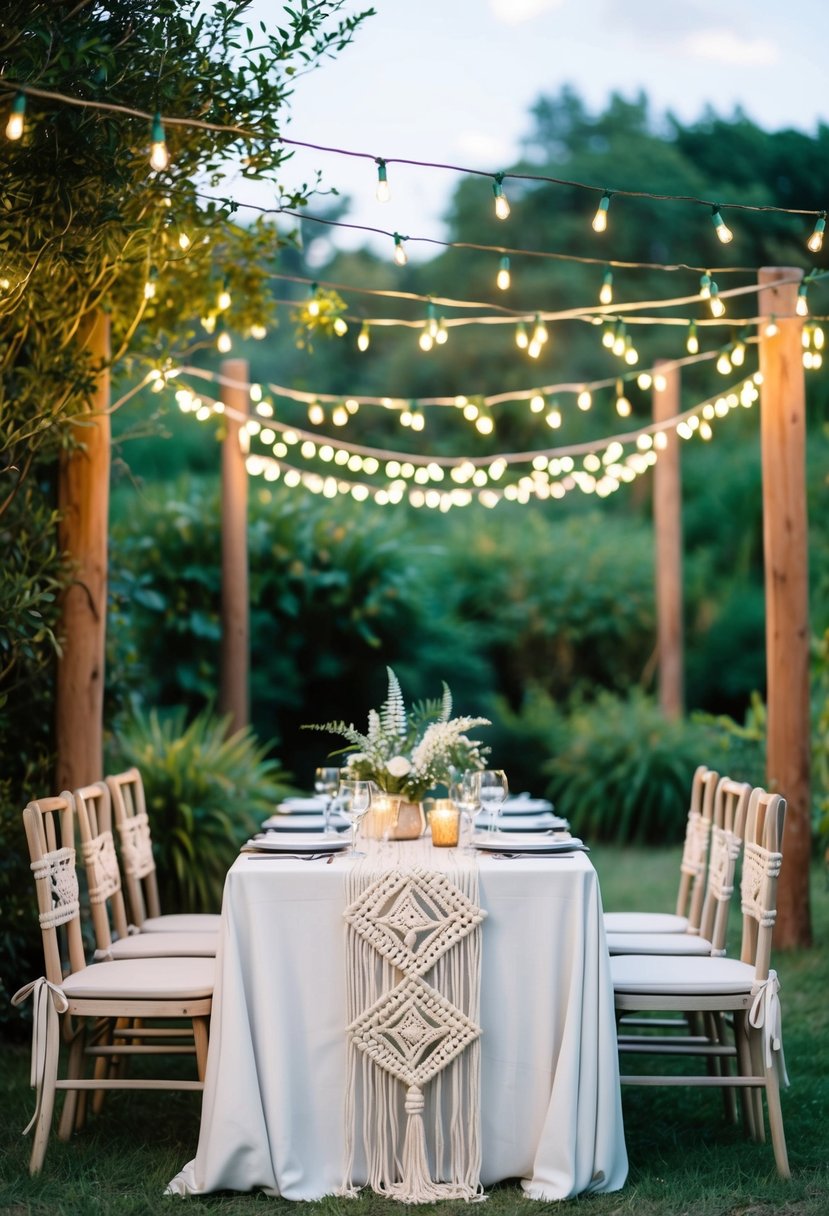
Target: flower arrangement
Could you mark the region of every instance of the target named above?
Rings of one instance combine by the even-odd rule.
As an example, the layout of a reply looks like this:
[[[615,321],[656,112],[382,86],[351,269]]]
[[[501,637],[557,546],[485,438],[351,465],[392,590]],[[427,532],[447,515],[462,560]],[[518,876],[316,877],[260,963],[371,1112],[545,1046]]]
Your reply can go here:
[[[452,717],[452,694],[444,681],[442,698],[417,703],[407,712],[398,680],[392,668],[388,668],[388,695],[380,710],[370,709],[366,734],[343,721],[307,725],[303,728],[338,734],[348,741],[347,769],[353,778],[373,781],[384,793],[399,795],[411,802],[420,801],[435,785],[449,785],[455,772],[471,769],[483,769],[490,749],[467,736],[466,731],[491,723],[484,717]]]

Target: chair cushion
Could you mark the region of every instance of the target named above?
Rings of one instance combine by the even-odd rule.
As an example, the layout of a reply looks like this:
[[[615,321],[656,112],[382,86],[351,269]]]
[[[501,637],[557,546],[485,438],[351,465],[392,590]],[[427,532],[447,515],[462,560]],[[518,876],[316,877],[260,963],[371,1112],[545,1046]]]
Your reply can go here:
[[[604,923],[606,932],[632,933],[686,933],[688,925],[687,918],[670,914],[643,912],[610,912],[604,914]]]
[[[217,936],[208,932],[137,934],[112,942],[108,957],[113,960],[170,957],[216,957]]]
[[[148,918],[143,921],[140,927],[141,933],[176,932],[208,932],[218,934],[221,919],[218,914],[196,913],[187,914],[166,914],[156,918]]]
[[[215,971],[215,960],[206,958],[186,958],[177,957],[110,961],[91,965],[66,977],[61,986],[67,997],[71,999],[175,1000],[190,1000],[203,999],[212,995]]]
[[[704,957],[711,955],[711,942],[696,935],[672,933],[607,933],[607,943],[610,955],[633,954],[699,956]]]
[[[615,991],[622,993],[665,995],[664,996],[750,993],[755,979],[755,970],[753,966],[732,958],[688,958],[679,956],[617,955],[610,959],[611,975]]]

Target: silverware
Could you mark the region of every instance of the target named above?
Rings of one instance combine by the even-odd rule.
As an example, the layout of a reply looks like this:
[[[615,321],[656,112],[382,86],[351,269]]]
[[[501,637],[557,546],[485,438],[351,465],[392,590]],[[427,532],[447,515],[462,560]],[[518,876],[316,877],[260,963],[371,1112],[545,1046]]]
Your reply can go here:
[[[547,852],[541,851],[497,852],[485,851],[485,855],[495,859],[521,859],[534,858],[539,857],[545,859],[572,859],[575,852],[586,851],[582,849],[575,849],[568,852],[558,851],[553,851]]]
[[[321,853],[309,853],[295,854],[272,851],[246,850],[242,849],[240,854],[250,859],[276,859],[281,860],[285,859],[307,861],[312,861],[324,859],[328,865],[333,861],[335,853],[328,851]]]

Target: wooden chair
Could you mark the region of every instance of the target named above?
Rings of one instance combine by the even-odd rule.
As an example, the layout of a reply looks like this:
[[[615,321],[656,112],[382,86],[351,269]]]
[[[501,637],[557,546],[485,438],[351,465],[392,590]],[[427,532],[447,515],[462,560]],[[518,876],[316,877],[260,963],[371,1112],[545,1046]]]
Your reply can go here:
[[[605,930],[609,933],[675,933],[698,932],[701,919],[710,831],[718,774],[700,765],[694,773],[685,839],[680,867],[680,877],[675,913],[634,912],[609,912],[604,915]]]
[[[98,782],[74,791],[72,798],[78,824],[81,852],[86,873],[89,902],[96,942],[96,960],[178,956],[191,957],[215,957],[218,935],[209,931],[149,933],[129,932],[118,862],[112,832],[111,794],[105,782]]]
[[[661,954],[692,956],[721,956],[725,954],[728,917],[734,885],[736,863],[742,847],[751,788],[747,783],[740,783],[723,776],[717,783],[715,791],[706,881],[698,928],[691,917],[684,932],[607,932],[607,943],[610,954]]]
[[[115,1089],[202,1090],[205,1071],[215,964],[210,958],[159,958],[86,963],[81,930],[79,892],[75,862],[72,796],[63,795],[28,803],[23,816],[36,888],[45,959],[45,975],[19,990],[12,999],[16,1005],[31,995],[35,1002],[32,1055],[32,1076],[37,1095],[35,1114],[26,1131],[35,1129],[30,1165],[32,1175],[41,1170],[47,1146],[57,1089],[67,1091],[57,1134],[66,1140],[74,1128],[79,1093]],[[122,1060],[138,1055],[195,1052],[198,1080],[170,1078],[135,1079],[117,1075],[83,1076],[87,1061]],[[164,1039],[167,1022],[184,1023],[193,1036],[194,1048]],[[122,1019],[128,1027],[124,1041],[113,1042],[113,1026]],[[65,1077],[58,1078],[61,1039],[68,1048]],[[164,1026],[147,1025],[162,1018]]]
[[[155,863],[142,780],[138,769],[134,767],[121,773],[106,777],[106,783],[110,791],[115,822],[118,831],[125,886],[131,921],[141,933],[200,932],[219,933],[220,915],[201,913],[161,914]]]
[[[747,1093],[744,1109],[748,1133],[760,1141],[765,1139],[761,1094],[764,1090],[777,1170],[782,1177],[790,1177],[779,1094],[780,1082],[787,1083],[783,1060],[778,978],[770,966],[772,931],[776,916],[776,886],[782,858],[780,847],[786,802],[778,795],[755,789],[751,795],[747,814],[741,892],[743,928],[740,960],[722,957],[690,958],[673,956],[619,955],[610,960],[617,1012],[654,1010],[708,1013],[733,1018],[735,1049],[723,1043],[684,1044],[677,1050],[685,1055],[735,1057],[737,1073],[621,1075],[622,1084],[715,1086]]]

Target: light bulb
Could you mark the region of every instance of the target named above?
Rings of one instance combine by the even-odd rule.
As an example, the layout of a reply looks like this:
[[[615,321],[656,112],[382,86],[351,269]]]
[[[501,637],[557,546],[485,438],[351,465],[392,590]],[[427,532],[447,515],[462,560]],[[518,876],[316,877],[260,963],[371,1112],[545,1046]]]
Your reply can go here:
[[[9,140],[14,141],[19,140],[23,134],[26,103],[26,99],[25,94],[18,92],[14,98],[5,131],[6,136]]]
[[[265,326],[261,324],[255,323],[250,328],[250,336],[255,340],[261,340],[265,338],[267,334],[267,330]]]
[[[178,236],[178,243],[181,250],[185,252],[190,248],[192,241],[189,235],[185,232],[181,231]]]
[[[725,223],[718,207],[713,206],[711,215],[712,221],[718,237],[721,243],[726,244],[730,243],[733,238],[733,233]]]
[[[419,337],[418,342],[420,349],[425,352],[432,351],[434,340],[428,329],[423,330]]]
[[[809,315],[808,302],[807,298],[808,286],[804,281],[798,289],[795,311],[798,316],[804,317]]]
[[[624,395],[623,393],[619,392],[617,396],[615,406],[617,413],[620,417],[629,417],[632,411],[632,407],[629,401]]]
[[[534,359],[538,358],[541,352],[542,347],[540,341],[539,343],[534,335],[527,348],[527,352],[528,356]]]
[[[308,419],[311,424],[319,426],[325,422],[325,413],[323,408],[318,402],[312,402],[308,407]]]
[[[807,242],[807,247],[810,252],[816,253],[821,251],[823,245],[824,233],[826,221],[826,214],[822,212],[816,221],[815,226]]]
[[[534,413],[540,413],[544,411],[546,403],[542,394],[534,394],[530,401],[530,410]]]
[[[746,348],[745,344],[742,340],[738,340],[735,344],[731,352],[731,362],[733,366],[740,367],[744,364],[746,352]]]
[[[775,336],[780,332],[775,317],[771,316],[765,328],[765,337],[770,338]]]
[[[501,256],[499,268],[496,278],[496,284],[499,289],[504,290],[509,289],[511,281],[510,270],[510,260],[508,256]]]
[[[623,322],[617,323],[611,348],[612,353],[617,357],[621,358],[624,356],[626,347],[626,337],[625,326]]]
[[[231,296],[226,286],[225,288],[224,286],[217,296],[217,307],[219,311],[225,311],[231,306]]]
[[[599,300],[602,305],[608,305],[612,303],[613,295],[613,289],[612,285],[613,279],[612,273],[609,269],[605,272],[599,294]]]
[[[216,344],[218,352],[224,354],[229,353],[232,348],[232,341],[229,333],[223,330],[218,335]]]
[[[341,427],[347,424],[350,415],[343,405],[337,405],[332,413],[332,423],[337,426]]]
[[[711,312],[714,317],[718,318],[724,315],[726,311],[724,302],[720,299],[717,284],[711,279],[709,304]]]
[[[593,230],[598,233],[603,233],[607,229],[608,212],[610,201],[610,193],[605,191],[600,202],[592,221]]]
[[[547,425],[552,429],[557,429],[561,427],[562,421],[562,416],[560,411],[557,406],[554,405],[545,418]]]
[[[602,335],[602,343],[603,347],[611,351],[615,342],[615,335],[614,328],[609,324],[604,327]]]
[[[731,373],[732,369],[732,365],[727,351],[722,351],[718,357],[716,364],[716,368],[719,373],[723,375],[727,375]]]
[[[580,392],[577,398],[577,405],[580,410],[585,411],[589,410],[592,405],[592,394],[586,389]]]
[[[333,325],[333,331],[337,336],[342,337],[348,332],[348,327],[347,323],[343,317],[340,316],[335,318]]]
[[[435,342],[439,345],[445,344],[448,339],[448,331],[446,327],[444,319],[441,316],[438,321],[438,325],[435,337]]]
[[[147,279],[144,285],[143,294],[145,300],[150,300],[156,297],[156,290],[155,271],[151,270]]]
[[[711,292],[711,278],[707,271],[700,276],[699,289],[699,295],[700,299],[709,299]]]
[[[536,316],[534,329],[532,337],[532,341],[538,343],[540,347],[548,341],[548,332],[546,327],[540,319]]]
[[[637,385],[641,390],[646,391],[651,388],[653,382],[650,373],[646,372],[641,372],[637,377]]]
[[[526,350],[528,346],[529,340],[525,324],[523,322],[519,322],[516,327],[515,340],[516,344],[519,349]]]
[[[500,220],[506,220],[510,214],[510,205],[504,193],[502,184],[503,174],[498,174],[493,183],[494,204],[496,217]]]
[[[367,324],[363,323],[357,338],[357,346],[359,351],[364,352],[369,348],[370,342],[370,332]]]
[[[151,167],[159,173],[168,167],[170,158],[165,139],[165,135],[160,113],[156,112],[151,126],[151,142],[150,161]]]
[[[393,256],[395,264],[402,267],[406,265],[408,260],[407,254],[403,242],[404,238],[395,232],[394,237],[394,252]]]
[[[688,334],[686,342],[686,349],[689,354],[696,355],[699,351],[699,344],[696,323],[690,320]]]
[[[628,338],[626,344],[624,354],[625,363],[631,366],[638,362],[639,355],[637,350]]]
[[[378,158],[376,162],[378,167],[378,181],[376,189],[376,198],[378,202],[385,203],[389,201],[391,197],[391,193],[387,178],[387,172],[385,159]]]
[[[813,339],[814,347],[818,350],[823,350],[825,343],[825,336],[823,328],[819,325],[814,327],[813,332]]]

